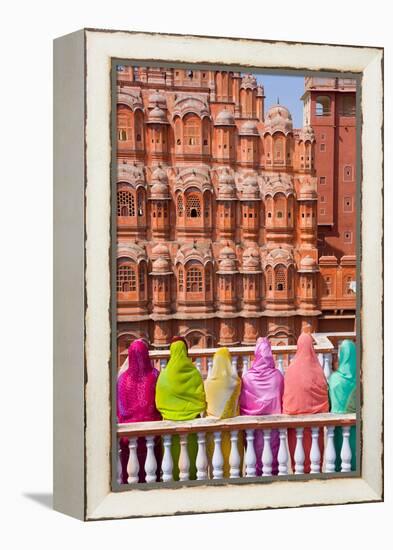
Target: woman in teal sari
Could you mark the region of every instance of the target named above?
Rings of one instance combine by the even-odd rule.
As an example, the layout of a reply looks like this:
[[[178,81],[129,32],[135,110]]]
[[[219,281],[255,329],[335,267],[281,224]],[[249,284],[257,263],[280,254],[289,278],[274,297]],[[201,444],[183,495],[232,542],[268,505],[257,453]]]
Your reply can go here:
[[[339,364],[338,368],[330,377],[328,382],[329,390],[329,396],[332,413],[356,413],[356,344],[350,340],[344,340],[341,345],[339,351]],[[336,471],[341,471],[341,458],[340,456],[343,438],[342,433],[342,428],[336,426],[335,431],[334,439],[336,454]],[[352,455],[351,464],[351,470],[356,470],[356,427],[352,426],[350,432],[350,446]]]

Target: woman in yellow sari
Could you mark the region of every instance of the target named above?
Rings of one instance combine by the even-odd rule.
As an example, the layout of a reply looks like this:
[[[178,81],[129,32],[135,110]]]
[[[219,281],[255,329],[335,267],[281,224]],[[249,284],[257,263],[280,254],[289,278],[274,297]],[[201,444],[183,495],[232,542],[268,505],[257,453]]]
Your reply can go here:
[[[241,382],[236,372],[232,371],[231,356],[229,351],[226,347],[218,349],[213,358],[213,364],[210,376],[205,380],[205,389],[207,405],[207,416],[223,419],[233,417],[239,415],[239,398],[241,386]],[[224,478],[229,477],[230,470],[229,459],[231,445],[230,436],[230,432],[222,432],[221,447],[224,460],[223,472]],[[212,434],[209,434],[207,441],[207,449],[210,463],[211,463],[214,447]]]
[[[166,366],[159,374],[156,389],[156,406],[164,420],[182,421],[196,419],[206,410],[205,392],[201,375],[189,357],[185,343],[179,340],[172,343],[170,347],[170,358]],[[190,463],[190,470],[189,475],[190,479],[196,479],[196,472],[197,438],[195,433],[188,436],[188,452]],[[179,480],[179,469],[178,465],[180,452],[179,436],[173,436],[171,450],[173,462],[173,480]]]

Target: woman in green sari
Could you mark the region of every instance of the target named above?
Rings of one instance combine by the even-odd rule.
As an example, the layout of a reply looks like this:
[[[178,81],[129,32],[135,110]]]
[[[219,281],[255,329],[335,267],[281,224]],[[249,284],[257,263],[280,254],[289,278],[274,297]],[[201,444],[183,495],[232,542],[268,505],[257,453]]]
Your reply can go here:
[[[156,406],[164,420],[180,421],[191,420],[200,416],[206,409],[206,402],[203,381],[201,375],[188,356],[186,344],[179,340],[172,343],[170,347],[170,358],[166,366],[159,374],[156,389]],[[190,479],[196,479],[197,434],[189,434],[188,439],[188,452],[190,463]],[[179,436],[173,436],[171,450],[173,462],[173,480],[179,480],[179,470],[178,465],[180,450]]]
[[[356,344],[350,340],[344,340],[341,345],[339,351],[339,364],[338,368],[330,377],[328,382],[329,390],[329,396],[332,413],[356,413]],[[340,456],[343,438],[342,433],[342,428],[336,426],[335,431],[334,439],[336,454],[336,471],[341,471],[341,458]],[[352,426],[350,432],[350,446],[352,454],[351,465],[351,470],[356,470],[356,427]]]

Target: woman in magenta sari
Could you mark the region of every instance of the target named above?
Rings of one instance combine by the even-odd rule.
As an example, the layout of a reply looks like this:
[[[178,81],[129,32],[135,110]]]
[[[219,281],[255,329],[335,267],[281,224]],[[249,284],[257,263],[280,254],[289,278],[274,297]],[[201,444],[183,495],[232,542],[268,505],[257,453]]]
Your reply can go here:
[[[120,373],[117,382],[117,415],[119,423],[154,421],[161,420],[161,416],[155,405],[155,392],[158,372],[153,366],[149,357],[148,346],[144,340],[139,339],[132,343],[128,351],[128,368]],[[147,452],[145,438],[138,438],[137,445],[137,453],[139,464],[139,482],[145,482],[144,466]],[[129,455],[128,438],[120,438],[122,477],[122,483],[127,483],[127,466]],[[161,450],[159,438],[155,440],[155,452],[157,463],[157,481],[159,476],[161,461]]]
[[[255,351],[255,357],[250,369],[242,376],[242,387],[240,397],[240,413],[243,415],[261,415],[280,414],[282,411],[282,399],[284,387],[284,379],[282,373],[276,369],[269,341],[267,338],[258,338]],[[254,446],[257,458],[256,468],[256,472],[258,476],[262,474],[262,455],[264,444],[262,430],[255,431]],[[271,435],[271,447],[273,456],[272,471],[273,476],[278,474],[278,461],[277,457],[279,448],[279,435],[277,430],[272,430]]]

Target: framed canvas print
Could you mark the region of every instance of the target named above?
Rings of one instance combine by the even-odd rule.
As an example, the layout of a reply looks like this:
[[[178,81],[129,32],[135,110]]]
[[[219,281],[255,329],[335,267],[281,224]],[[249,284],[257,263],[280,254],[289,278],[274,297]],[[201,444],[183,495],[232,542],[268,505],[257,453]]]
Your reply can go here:
[[[85,29],[54,41],[55,190],[54,501],[57,510],[85,520],[381,501],[383,497],[383,329],[382,325],[383,49],[377,48]]]

